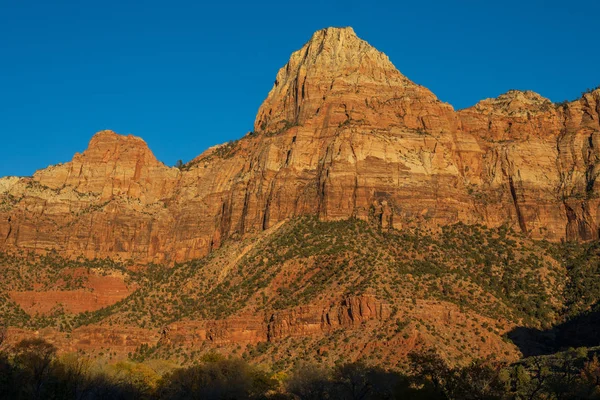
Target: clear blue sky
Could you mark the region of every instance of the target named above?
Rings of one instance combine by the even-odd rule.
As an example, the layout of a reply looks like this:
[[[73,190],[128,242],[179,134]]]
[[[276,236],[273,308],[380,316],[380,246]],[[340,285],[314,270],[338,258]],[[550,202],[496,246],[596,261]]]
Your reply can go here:
[[[84,150],[94,132],[106,128],[143,137],[160,160],[171,166],[179,159],[188,161],[212,145],[241,137],[252,128],[256,111],[272,86],[277,70],[285,64],[291,52],[301,47],[315,30],[330,26],[352,26],[358,35],[388,55],[401,72],[414,81],[431,89],[439,98],[458,108],[468,107],[483,98],[494,97],[510,89],[531,89],[555,101],[577,98],[584,89],[600,84],[599,28],[600,4],[599,0],[557,1],[522,0],[486,1],[323,1],[239,1],[17,0],[0,0],[0,175],[31,175],[35,170],[70,160],[75,152]]]

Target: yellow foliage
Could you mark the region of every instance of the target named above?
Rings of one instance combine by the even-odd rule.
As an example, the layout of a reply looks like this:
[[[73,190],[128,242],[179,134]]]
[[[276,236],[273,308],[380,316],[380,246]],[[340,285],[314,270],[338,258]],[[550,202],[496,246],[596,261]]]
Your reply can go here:
[[[156,388],[161,377],[155,370],[144,364],[127,361],[122,361],[108,366],[107,373],[114,378],[133,384],[139,387],[148,387],[152,389]]]

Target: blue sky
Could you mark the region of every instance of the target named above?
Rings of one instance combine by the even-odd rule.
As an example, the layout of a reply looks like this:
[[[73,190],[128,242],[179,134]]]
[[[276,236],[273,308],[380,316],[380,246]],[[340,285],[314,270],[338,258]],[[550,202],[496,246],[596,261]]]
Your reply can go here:
[[[563,1],[515,0],[493,1],[291,1],[132,1],[0,0],[0,175],[31,175],[35,170],[70,160],[75,152],[84,150],[95,131],[107,129],[143,137],[160,160],[171,166],[179,159],[188,161],[212,145],[239,138],[252,129],[256,111],[272,86],[277,70],[285,64],[291,52],[301,47],[315,30],[330,26],[352,26],[358,35],[388,55],[397,68],[415,82],[429,87],[438,97],[458,109],[470,106],[483,98],[494,97],[511,89],[531,89],[555,101],[578,98],[583,90],[600,85],[600,54],[598,47],[599,0]]]

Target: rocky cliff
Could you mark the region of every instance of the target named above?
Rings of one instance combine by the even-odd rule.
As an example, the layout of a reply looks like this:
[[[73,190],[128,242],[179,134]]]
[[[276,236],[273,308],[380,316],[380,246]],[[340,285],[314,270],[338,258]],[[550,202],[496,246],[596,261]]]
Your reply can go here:
[[[32,178],[0,178],[0,250],[58,250],[67,256],[104,257],[160,262],[180,261],[204,256],[227,239],[266,229],[295,215],[315,214],[324,220],[344,219],[353,216],[389,228],[418,224],[432,229],[459,221],[497,226],[508,224],[536,239],[593,239],[598,237],[598,159],[600,155],[600,90],[591,91],[575,101],[559,106],[532,92],[512,91],[459,112],[439,100],[429,90],[410,81],[395,68],[386,56],[356,36],[352,28],[329,28],[316,32],[278,73],[272,89],[258,112],[254,131],[235,142],[211,148],[179,170],[160,163],[141,139],[104,130],[93,137],[87,150],[68,163],[37,171]]]

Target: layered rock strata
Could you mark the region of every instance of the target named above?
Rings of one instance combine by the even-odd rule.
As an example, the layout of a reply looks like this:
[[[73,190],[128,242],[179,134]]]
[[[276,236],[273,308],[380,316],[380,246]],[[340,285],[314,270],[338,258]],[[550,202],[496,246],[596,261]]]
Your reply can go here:
[[[600,152],[600,89],[585,94],[578,100],[559,106],[532,92],[511,91],[495,99],[488,99],[459,112],[401,74],[385,55],[357,37],[351,28],[330,28],[316,32],[278,73],[273,87],[258,112],[254,130],[236,142],[211,148],[179,170],[160,163],[141,139],[104,130],[93,137],[87,149],[67,163],[40,170],[31,178],[0,178],[0,250],[39,250],[56,249],[66,256],[107,257],[145,262],[173,262],[204,256],[228,238],[260,231],[299,214],[316,214],[327,221],[357,216],[386,228],[417,224],[430,229],[458,222],[492,225],[507,224],[537,239],[559,240],[598,239],[599,190],[597,181]]]

